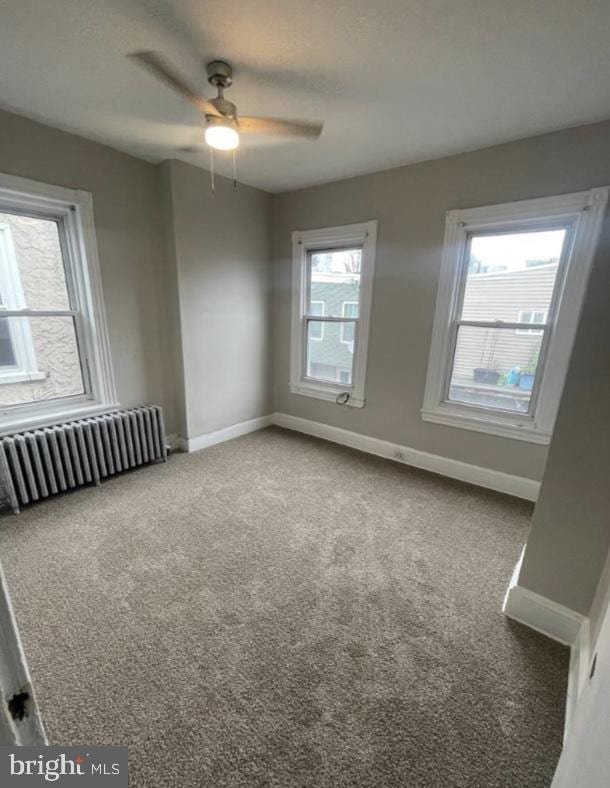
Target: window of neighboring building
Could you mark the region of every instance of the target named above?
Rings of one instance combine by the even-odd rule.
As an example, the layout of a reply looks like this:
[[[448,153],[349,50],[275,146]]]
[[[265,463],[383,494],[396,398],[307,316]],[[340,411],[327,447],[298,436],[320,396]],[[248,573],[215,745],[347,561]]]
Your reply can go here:
[[[364,405],[365,374],[372,291],[376,229],[376,221],[361,224],[293,233],[293,309],[290,389],[294,393],[335,401],[338,395],[348,393],[348,404],[359,407]]]
[[[97,265],[90,194],[0,175],[0,414],[3,432],[34,426],[61,418],[93,413],[116,405]]]
[[[547,310],[520,310],[518,314],[518,322],[522,324],[543,324],[546,322],[547,314]],[[526,328],[516,329],[516,333],[523,334],[540,334],[544,333],[540,329]]]
[[[550,440],[587,279],[607,197],[607,189],[595,189],[590,192],[527,201],[512,204],[450,212],[447,217],[445,243],[423,412],[425,420],[543,443]]]

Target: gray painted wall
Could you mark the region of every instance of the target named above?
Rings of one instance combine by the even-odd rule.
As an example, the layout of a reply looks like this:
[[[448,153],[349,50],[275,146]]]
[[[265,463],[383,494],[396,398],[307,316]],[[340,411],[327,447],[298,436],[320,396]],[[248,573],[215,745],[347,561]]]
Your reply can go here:
[[[170,180],[174,243],[178,288],[181,340],[184,357],[186,436],[191,438],[266,414],[272,411],[271,390],[270,316],[271,262],[269,243],[270,194],[241,184],[236,190],[228,179],[216,176],[216,192],[211,193],[209,173],[178,161],[172,161],[166,164]]]
[[[326,423],[451,458],[534,479],[541,479],[547,454],[546,447],[423,422],[420,417],[440,267],[445,211],[582,190],[610,183],[610,121],[531,138],[491,148],[274,196],[272,207],[272,227],[274,258],[274,410]],[[288,388],[290,339],[291,231],[365,221],[378,218],[379,226],[365,405],[361,410],[291,394]],[[590,337],[601,336],[595,329]]]
[[[171,389],[168,381],[164,298],[161,282],[163,259],[157,238],[158,168],[152,165],[99,144],[49,127],[10,113],[0,111],[0,172],[11,174],[65,187],[90,191],[93,195],[96,231],[113,364],[120,402],[126,406],[150,402],[161,404],[165,409],[168,429],[173,431],[175,423]]]
[[[93,195],[95,222],[113,363],[119,399],[124,407],[154,401],[165,408],[167,431],[193,437],[271,412],[270,296],[271,272],[269,241],[270,195],[242,184],[234,190],[230,181],[217,176],[215,196],[211,192],[208,172],[174,161],[156,166],[85,139],[0,110],[0,171],[52,184],[90,191]]]
[[[587,615],[591,607],[598,582],[610,545],[610,417],[609,413],[610,393],[610,214],[606,214],[565,385],[545,474],[534,516],[519,578],[519,584]],[[591,626],[597,628],[600,611],[593,607]],[[600,159],[600,167],[610,165],[610,154]]]

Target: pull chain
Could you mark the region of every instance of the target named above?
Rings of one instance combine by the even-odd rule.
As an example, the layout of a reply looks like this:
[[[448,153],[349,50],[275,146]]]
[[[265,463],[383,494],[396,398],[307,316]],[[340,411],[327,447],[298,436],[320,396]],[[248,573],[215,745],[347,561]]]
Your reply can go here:
[[[232,156],[233,178],[233,187],[237,189],[236,167],[236,149],[234,148],[232,152]]]
[[[214,169],[214,150],[211,146],[210,148],[210,152],[211,174],[211,189],[212,193],[215,193]]]

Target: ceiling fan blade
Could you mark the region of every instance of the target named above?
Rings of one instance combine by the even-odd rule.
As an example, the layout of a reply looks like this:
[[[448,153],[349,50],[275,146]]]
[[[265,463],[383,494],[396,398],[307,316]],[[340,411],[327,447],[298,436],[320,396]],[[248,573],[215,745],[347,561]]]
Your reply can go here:
[[[190,146],[183,146],[176,149],[177,152],[185,154],[198,154],[203,152],[207,149],[203,146],[188,145]]]
[[[196,90],[187,83],[158,52],[143,50],[130,53],[128,57],[143,67],[190,102],[203,113],[216,116],[221,115],[213,104],[198,94]]]
[[[314,121],[287,120],[276,118],[254,117],[240,117],[238,119],[239,132],[245,134],[252,134],[286,136],[302,137],[304,138],[315,139],[319,137],[323,128],[323,123]]]

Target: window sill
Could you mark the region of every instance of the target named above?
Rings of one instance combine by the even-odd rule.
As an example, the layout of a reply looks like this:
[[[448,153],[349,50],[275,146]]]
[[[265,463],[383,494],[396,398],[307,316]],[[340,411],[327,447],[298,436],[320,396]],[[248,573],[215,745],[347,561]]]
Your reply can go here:
[[[21,370],[14,370],[16,371],[4,372],[0,372],[0,385],[6,385],[20,383],[29,383],[42,381],[46,379],[46,373],[40,372],[33,372],[29,373]]]
[[[494,421],[476,416],[439,408],[434,410],[430,409],[422,409],[422,420],[444,425],[493,435],[547,446],[551,440],[551,434],[536,428],[533,422],[520,422],[507,420],[501,421]]]
[[[295,383],[291,383],[289,388],[291,393],[303,396],[306,396],[335,403],[338,395],[344,392],[350,393],[350,399],[342,405],[361,408],[364,407],[364,399],[355,397],[353,392],[348,388],[335,387],[331,385],[327,386],[304,382]]]
[[[103,404],[91,402],[87,404],[80,402],[72,407],[65,407],[50,411],[25,414],[23,410],[18,413],[0,409],[0,417],[2,421],[2,427],[0,431],[0,437],[19,432],[40,429],[70,421],[97,416],[120,409],[120,404]]]

